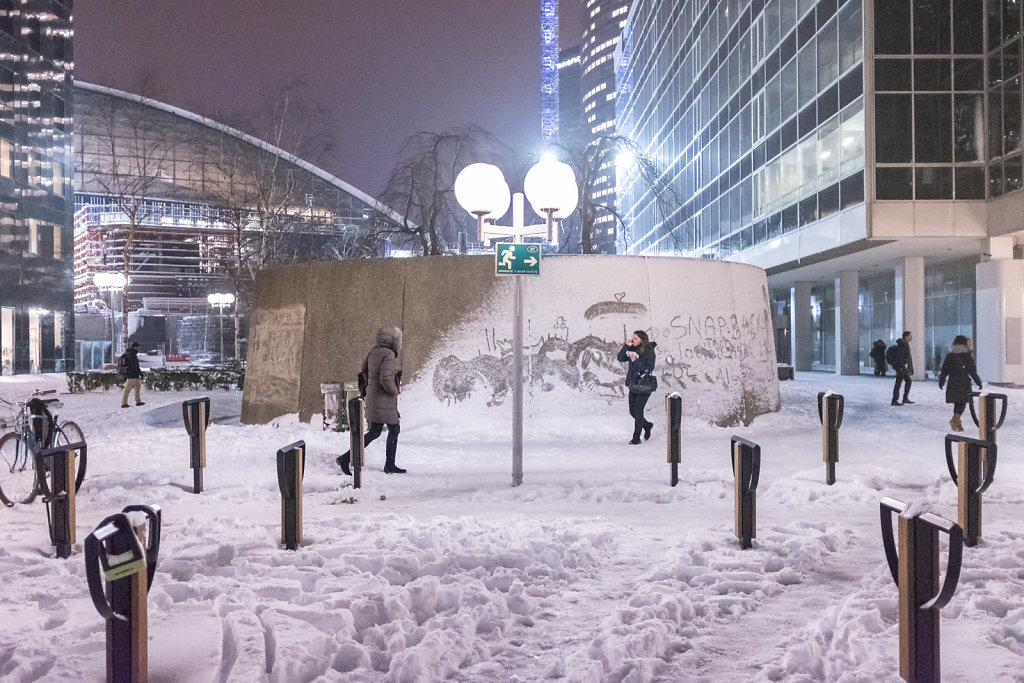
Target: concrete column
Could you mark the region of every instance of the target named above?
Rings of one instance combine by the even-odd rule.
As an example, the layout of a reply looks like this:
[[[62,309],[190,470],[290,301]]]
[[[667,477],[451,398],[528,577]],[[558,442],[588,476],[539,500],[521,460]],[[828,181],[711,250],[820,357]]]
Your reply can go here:
[[[842,271],[835,281],[835,291],[836,311],[835,320],[836,374],[847,375],[858,375],[860,370],[861,351],[859,347],[859,275],[857,271]]]
[[[977,323],[975,345],[978,370],[983,382],[997,384],[1021,384],[1024,380],[1024,323],[1024,260],[996,259],[976,265],[976,307]]]
[[[800,371],[811,371],[813,355],[813,320],[811,306],[811,296],[812,282],[797,282],[791,289],[790,315],[791,325],[791,357],[794,368]]]
[[[924,348],[925,326],[924,258],[915,256],[902,258],[898,263],[895,276],[896,316],[896,325],[895,336],[899,337],[906,329],[913,333],[913,339],[910,344],[914,368],[913,380],[924,380],[926,361]]]

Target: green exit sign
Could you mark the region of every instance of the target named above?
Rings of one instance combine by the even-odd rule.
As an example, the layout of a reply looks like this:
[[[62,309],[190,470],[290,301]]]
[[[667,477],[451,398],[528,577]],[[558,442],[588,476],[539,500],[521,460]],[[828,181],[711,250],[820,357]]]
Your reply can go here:
[[[541,250],[539,244],[517,243],[509,243],[503,242],[495,244],[495,271],[497,275],[540,275]]]

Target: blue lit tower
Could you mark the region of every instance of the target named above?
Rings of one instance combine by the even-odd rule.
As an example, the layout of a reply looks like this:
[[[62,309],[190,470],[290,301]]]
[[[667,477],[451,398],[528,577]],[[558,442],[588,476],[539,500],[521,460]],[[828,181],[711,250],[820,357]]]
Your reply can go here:
[[[557,140],[559,121],[559,86],[558,63],[559,51],[558,0],[541,0],[541,111],[542,143]]]

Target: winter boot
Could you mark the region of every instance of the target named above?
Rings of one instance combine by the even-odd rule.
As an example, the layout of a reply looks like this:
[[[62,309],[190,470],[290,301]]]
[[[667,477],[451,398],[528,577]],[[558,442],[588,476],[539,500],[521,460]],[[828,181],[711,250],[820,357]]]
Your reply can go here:
[[[953,430],[957,432],[963,431],[963,428],[960,415],[954,414],[950,421],[950,425]]]
[[[644,426],[643,433],[643,437],[645,441],[651,439],[651,434],[654,424],[651,422],[646,422]]]
[[[348,452],[336,458],[336,462],[339,466],[345,475],[351,476],[350,463],[350,456]]]
[[[388,474],[404,474],[407,470],[399,467],[395,464],[396,452],[397,448],[392,446],[389,442],[387,449],[385,465],[383,471]]]

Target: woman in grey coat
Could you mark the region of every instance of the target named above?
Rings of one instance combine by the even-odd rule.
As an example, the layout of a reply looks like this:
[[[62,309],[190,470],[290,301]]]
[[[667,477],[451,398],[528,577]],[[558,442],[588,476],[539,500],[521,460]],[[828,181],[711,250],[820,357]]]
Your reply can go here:
[[[389,474],[407,472],[395,464],[398,437],[400,432],[400,416],[397,405],[401,374],[398,358],[402,341],[402,331],[396,327],[383,327],[377,332],[376,345],[370,350],[361,368],[367,379],[365,402],[365,411],[369,429],[364,437],[364,448],[381,435],[384,425],[388,427],[384,472]],[[335,459],[344,473],[350,474],[350,452]]]

